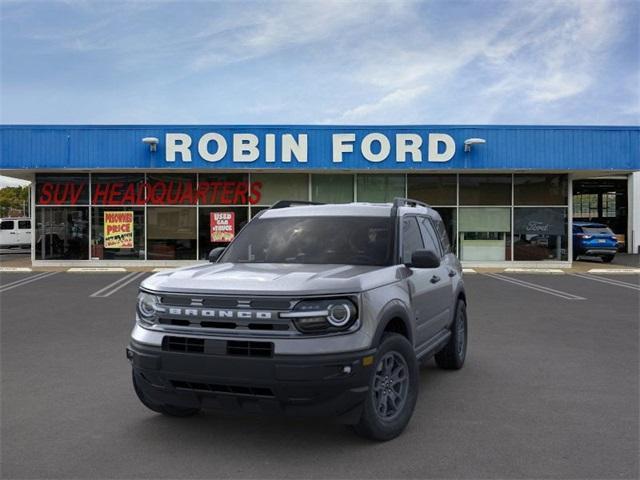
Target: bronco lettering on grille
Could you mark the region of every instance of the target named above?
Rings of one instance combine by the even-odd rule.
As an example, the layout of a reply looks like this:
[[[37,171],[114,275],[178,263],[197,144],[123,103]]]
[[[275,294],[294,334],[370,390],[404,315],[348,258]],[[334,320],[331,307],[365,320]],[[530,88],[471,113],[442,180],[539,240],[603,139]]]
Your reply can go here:
[[[235,310],[205,309],[169,307],[167,310],[161,307],[157,307],[157,310],[161,312],[165,311],[171,315],[200,317],[226,319],[245,319],[249,320],[254,319],[268,320],[273,318],[273,312],[265,311]]]

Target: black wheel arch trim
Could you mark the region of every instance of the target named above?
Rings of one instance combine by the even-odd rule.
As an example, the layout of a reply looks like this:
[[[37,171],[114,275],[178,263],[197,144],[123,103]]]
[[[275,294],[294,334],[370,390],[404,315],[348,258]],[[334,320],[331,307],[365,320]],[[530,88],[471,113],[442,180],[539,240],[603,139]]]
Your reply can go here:
[[[392,320],[399,319],[403,323],[408,341],[413,345],[414,331],[407,306],[397,300],[393,300],[384,307],[372,341],[372,346],[378,346],[380,343],[387,327]]]

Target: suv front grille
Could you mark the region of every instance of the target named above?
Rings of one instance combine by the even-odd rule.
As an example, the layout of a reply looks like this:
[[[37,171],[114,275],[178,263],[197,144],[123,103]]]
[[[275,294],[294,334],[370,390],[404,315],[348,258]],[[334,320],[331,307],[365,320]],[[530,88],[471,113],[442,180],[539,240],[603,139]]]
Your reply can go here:
[[[164,294],[160,296],[162,304],[180,307],[186,307],[196,305],[209,308],[218,308],[222,309],[235,308],[240,304],[245,308],[269,310],[289,310],[292,305],[292,299],[286,298],[268,298],[252,297],[244,298],[220,296],[209,296]]]
[[[228,355],[258,357],[271,357],[273,354],[273,343],[271,342],[238,341],[227,341],[227,351]]]
[[[235,321],[219,321],[195,320],[168,318],[160,318],[157,322],[163,325],[167,325],[196,328],[206,328],[230,330],[243,329],[265,331],[276,331],[285,332],[292,329],[289,320],[271,321],[265,321],[259,322],[253,321],[249,323],[243,323]]]
[[[268,358],[273,356],[274,346],[273,342],[249,341],[228,341],[213,339],[207,339],[173,336],[164,336],[161,348],[165,351],[185,353],[196,353],[218,355],[225,355],[251,357],[266,357]]]
[[[290,319],[280,318],[280,313],[291,311],[299,299],[287,297],[272,297],[226,296],[168,293],[159,295],[161,300],[158,314],[157,325],[168,328],[176,327],[174,331],[181,329],[188,329],[196,332],[204,329],[219,330],[228,334],[242,335],[253,334],[257,336],[295,335],[299,333]]]
[[[163,350],[172,351],[194,353],[204,353],[204,339],[200,339],[184,337],[165,336],[163,340],[162,345]]]

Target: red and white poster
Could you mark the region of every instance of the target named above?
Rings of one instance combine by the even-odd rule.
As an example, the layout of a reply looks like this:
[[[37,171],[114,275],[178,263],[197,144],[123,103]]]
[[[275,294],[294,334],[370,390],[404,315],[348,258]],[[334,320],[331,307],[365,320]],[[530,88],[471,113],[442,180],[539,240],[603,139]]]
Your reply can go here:
[[[210,212],[210,234],[212,243],[219,242],[231,242],[235,235],[235,212]]]

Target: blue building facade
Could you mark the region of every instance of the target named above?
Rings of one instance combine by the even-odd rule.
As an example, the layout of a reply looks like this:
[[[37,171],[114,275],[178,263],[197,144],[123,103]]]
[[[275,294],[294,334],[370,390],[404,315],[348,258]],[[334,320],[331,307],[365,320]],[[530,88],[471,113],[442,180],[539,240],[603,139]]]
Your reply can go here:
[[[205,259],[209,249],[226,244],[250,218],[279,199],[286,199],[341,203],[354,201],[387,202],[400,195],[428,202],[442,214],[457,253],[466,265],[542,262],[565,265],[573,259],[570,235],[572,219],[615,219],[616,232],[629,250],[636,251],[639,232],[638,171],[640,167],[640,127],[504,126],[230,126],[138,125],[134,126],[0,126],[0,173],[33,181],[32,206],[34,229],[32,254],[34,263],[88,264],[93,263],[127,264],[145,262],[161,265]],[[574,182],[589,181],[597,188],[599,179],[625,187],[595,195],[589,190],[574,191]]]

